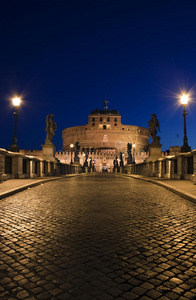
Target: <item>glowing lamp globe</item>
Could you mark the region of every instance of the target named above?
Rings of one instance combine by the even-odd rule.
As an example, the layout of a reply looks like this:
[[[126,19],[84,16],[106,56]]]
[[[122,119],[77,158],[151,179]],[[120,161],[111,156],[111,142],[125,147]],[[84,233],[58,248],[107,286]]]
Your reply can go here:
[[[187,95],[183,95],[181,98],[181,103],[182,105],[186,105],[188,102],[188,96]]]
[[[18,97],[16,97],[12,99],[13,105],[15,106],[19,106],[21,102],[21,99]]]

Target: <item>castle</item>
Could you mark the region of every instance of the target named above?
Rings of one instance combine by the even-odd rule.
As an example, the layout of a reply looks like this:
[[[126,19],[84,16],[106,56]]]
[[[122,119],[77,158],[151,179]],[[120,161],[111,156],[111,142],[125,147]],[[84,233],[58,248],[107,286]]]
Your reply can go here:
[[[126,165],[128,162],[128,157],[127,148],[128,144],[131,145],[132,159],[135,163],[143,162],[148,156],[147,150],[149,142],[149,132],[147,128],[130,125],[123,125],[121,122],[121,116],[119,112],[120,111],[108,109],[107,105],[108,101],[104,101],[104,109],[102,110],[97,109],[92,111],[88,118],[88,124],[84,125],[66,128],[62,131],[63,147],[62,145],[63,152],[56,152],[55,156],[60,162],[68,164],[73,163],[78,163],[86,166],[90,166],[98,172],[106,171],[113,172],[114,164],[121,165]],[[29,153],[23,149],[23,153],[37,156],[41,156],[41,151],[35,150]]]
[[[128,156],[127,151],[127,147],[128,143],[132,145],[132,154],[136,163],[143,162],[148,155],[146,151],[148,146],[149,134],[148,129],[143,127],[128,125],[123,125],[121,122],[121,116],[118,110],[109,110],[107,106],[107,101],[103,101],[105,105],[103,110],[98,109],[91,111],[91,113],[88,117],[88,124],[86,125],[78,126],[67,128],[62,131],[63,147],[62,146],[63,152],[55,156],[61,161],[65,163],[70,163],[70,152],[78,151],[78,155],[80,160],[80,164],[85,164],[86,154],[87,153],[89,162],[95,166],[96,171],[112,171],[113,169],[114,160],[118,159],[120,164],[120,154],[124,165],[127,164],[127,160]],[[74,145],[73,149],[70,148],[70,145]],[[81,146],[78,150],[76,145]]]

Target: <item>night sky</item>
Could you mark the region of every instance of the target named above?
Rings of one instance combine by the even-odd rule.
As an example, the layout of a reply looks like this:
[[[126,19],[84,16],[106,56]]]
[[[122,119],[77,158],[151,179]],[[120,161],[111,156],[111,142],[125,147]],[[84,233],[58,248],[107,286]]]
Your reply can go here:
[[[144,0],[103,0],[32,0],[1,0],[0,11],[0,97],[1,104],[0,117],[0,148],[8,149],[12,142],[14,123],[13,107],[10,100],[16,94],[21,96],[23,101],[19,109],[18,122],[18,144],[21,149],[40,149],[46,138],[46,114],[55,114],[54,119],[57,123],[57,131],[53,141],[58,150],[62,150],[62,130],[67,127],[88,124],[88,116],[92,110],[104,108],[103,99],[109,100],[108,108],[118,110],[122,116],[122,123],[126,125],[135,125],[147,127],[152,113],[156,113],[160,123],[162,150],[164,151],[171,146],[182,145],[183,139],[183,124],[182,107],[179,102],[179,96],[182,91],[189,91],[191,100],[187,108],[188,115],[187,120],[188,142],[192,149],[196,149],[196,136],[195,132],[196,114],[196,103],[195,99],[196,83],[196,0]]]

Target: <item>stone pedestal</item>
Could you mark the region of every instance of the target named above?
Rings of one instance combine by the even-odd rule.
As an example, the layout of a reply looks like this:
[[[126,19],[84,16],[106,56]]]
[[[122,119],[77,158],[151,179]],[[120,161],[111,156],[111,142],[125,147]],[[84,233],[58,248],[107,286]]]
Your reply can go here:
[[[43,159],[52,161],[56,161],[55,156],[56,147],[55,147],[53,143],[48,144],[50,143],[43,145],[42,146],[42,157]]]
[[[153,143],[149,145],[149,157],[146,161],[148,162],[158,159],[162,157],[161,152],[161,144],[153,144]]]

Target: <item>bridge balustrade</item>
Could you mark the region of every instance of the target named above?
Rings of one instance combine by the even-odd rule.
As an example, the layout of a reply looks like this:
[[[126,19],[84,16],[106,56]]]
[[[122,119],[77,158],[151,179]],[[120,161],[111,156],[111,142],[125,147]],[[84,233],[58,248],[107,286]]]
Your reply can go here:
[[[22,153],[15,152],[11,152],[4,149],[0,149],[0,182],[13,178],[33,178],[47,176],[57,176],[74,173],[83,173],[81,165],[70,165],[61,163],[57,160],[49,161],[51,160],[45,160],[39,157],[33,156],[29,156]]]
[[[196,149],[188,153],[181,153],[176,155],[168,156],[151,161],[146,160],[145,162],[137,164],[129,164],[124,167],[124,173],[131,174],[148,176],[165,178],[172,179],[180,179],[191,180],[196,185]]]

